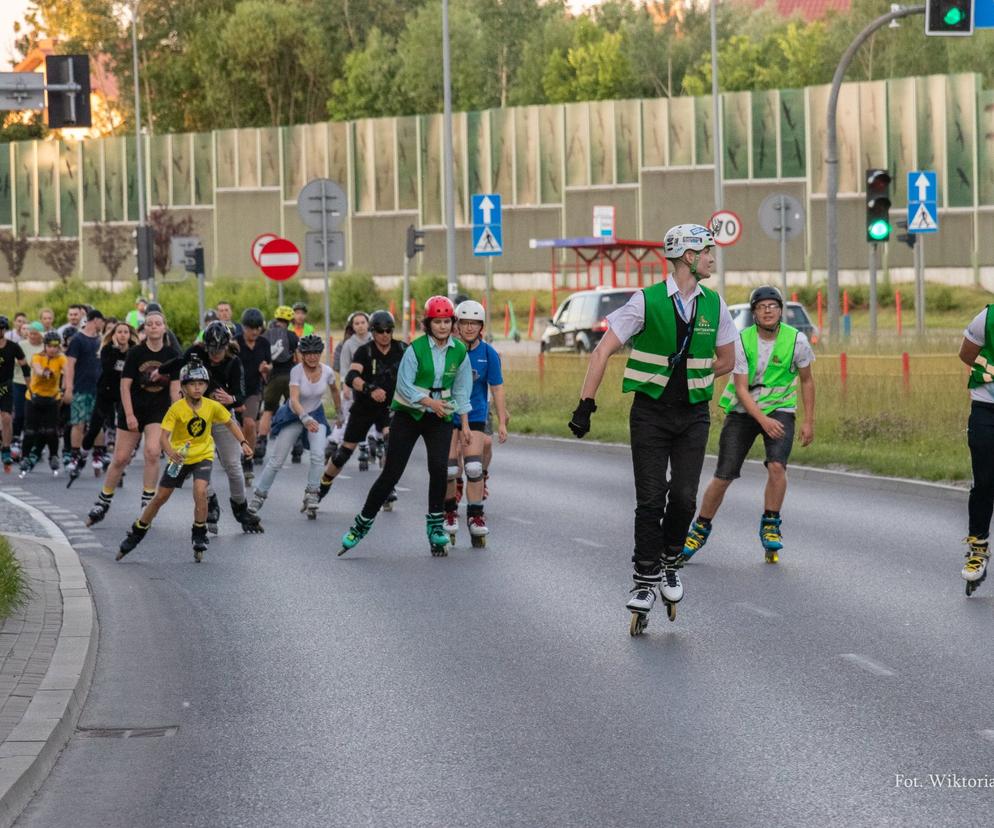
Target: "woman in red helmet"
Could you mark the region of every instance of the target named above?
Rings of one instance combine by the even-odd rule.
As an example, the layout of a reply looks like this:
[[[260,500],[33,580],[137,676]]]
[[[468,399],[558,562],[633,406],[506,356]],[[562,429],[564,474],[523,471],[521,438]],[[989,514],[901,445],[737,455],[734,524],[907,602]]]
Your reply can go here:
[[[384,468],[368,494],[365,504],[350,529],[343,537],[340,555],[353,548],[369,532],[376,515],[401,478],[418,438],[424,438],[429,474],[428,511],[426,518],[426,530],[433,557],[447,555],[448,535],[445,531],[443,509],[447,480],[447,464],[453,417],[459,416],[463,441],[468,445],[472,436],[467,419],[471,408],[472,373],[465,345],[452,335],[456,312],[451,301],[443,296],[432,296],[426,303],[422,324],[426,335],[416,339],[406,351],[400,363],[395,393],[391,407],[394,411]]]

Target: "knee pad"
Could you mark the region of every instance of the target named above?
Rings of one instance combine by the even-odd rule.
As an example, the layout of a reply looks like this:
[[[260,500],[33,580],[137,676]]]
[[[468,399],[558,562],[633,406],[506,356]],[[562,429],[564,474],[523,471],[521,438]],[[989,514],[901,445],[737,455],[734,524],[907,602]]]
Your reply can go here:
[[[465,469],[468,480],[473,481],[477,481],[482,480],[484,472],[482,460],[481,456],[469,456],[465,458]]]
[[[456,480],[460,475],[460,469],[458,463],[458,458],[453,458],[449,457],[448,462],[447,475],[449,480]]]
[[[355,448],[346,448],[343,446],[339,446],[332,457],[332,462],[336,467],[340,469],[344,467],[354,452]]]

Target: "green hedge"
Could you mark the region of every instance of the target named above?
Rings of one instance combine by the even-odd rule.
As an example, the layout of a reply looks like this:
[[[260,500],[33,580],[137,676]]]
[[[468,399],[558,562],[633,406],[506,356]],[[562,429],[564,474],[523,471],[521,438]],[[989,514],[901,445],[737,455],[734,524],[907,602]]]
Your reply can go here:
[[[7,538],[0,535],[0,619],[5,619],[13,612],[23,606],[28,597],[28,587],[20,564],[13,552]]]

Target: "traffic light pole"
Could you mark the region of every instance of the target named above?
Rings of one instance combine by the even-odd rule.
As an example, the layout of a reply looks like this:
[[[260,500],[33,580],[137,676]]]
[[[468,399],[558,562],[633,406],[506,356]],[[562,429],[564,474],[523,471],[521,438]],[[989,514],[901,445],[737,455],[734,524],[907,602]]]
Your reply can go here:
[[[138,2],[135,0],[132,12],[132,35],[135,124],[137,192],[138,202],[138,221],[139,227],[144,227],[147,222],[147,218],[145,202],[145,180],[141,122],[141,113],[137,35],[137,24]],[[156,287],[153,266],[148,279],[148,293],[150,300],[156,301]],[[204,321],[201,316],[200,322]]]
[[[406,341],[410,343],[410,337],[409,333],[410,329],[409,315],[410,297],[410,280],[409,276],[410,260],[405,252],[403,266],[403,281],[401,323],[402,338]]]
[[[914,248],[915,290],[916,335],[920,338],[925,335],[925,290],[924,267],[924,238],[918,238]]]
[[[869,247],[869,315],[870,333],[871,341],[875,342],[877,335],[878,298],[877,283],[877,256],[879,244],[875,243],[871,243]]]
[[[837,341],[840,333],[840,303],[838,273],[838,238],[837,200],[839,179],[838,137],[837,130],[837,108],[841,85],[847,69],[861,46],[879,29],[900,18],[925,13],[925,4],[897,9],[881,16],[872,22],[855,38],[842,56],[834,74],[827,109],[827,142],[826,155],[827,177],[826,223],[827,241],[827,284],[830,340]]]

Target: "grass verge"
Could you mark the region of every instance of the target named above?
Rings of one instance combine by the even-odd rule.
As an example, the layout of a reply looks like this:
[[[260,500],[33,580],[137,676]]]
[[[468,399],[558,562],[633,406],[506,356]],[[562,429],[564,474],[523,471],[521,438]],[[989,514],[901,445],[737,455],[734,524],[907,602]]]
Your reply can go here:
[[[23,606],[27,599],[28,589],[21,566],[15,555],[7,538],[0,535],[0,620],[6,619],[12,613]]]

